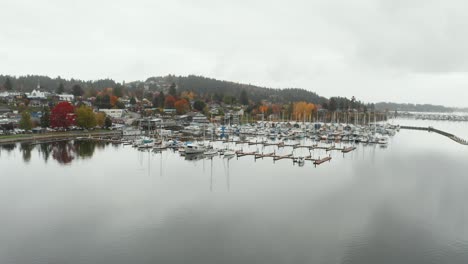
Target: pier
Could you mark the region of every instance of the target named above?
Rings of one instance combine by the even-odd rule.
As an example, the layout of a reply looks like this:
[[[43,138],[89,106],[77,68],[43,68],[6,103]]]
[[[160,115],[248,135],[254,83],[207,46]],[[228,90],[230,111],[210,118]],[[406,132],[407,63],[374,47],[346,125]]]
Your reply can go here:
[[[432,127],[426,127],[406,126],[400,126],[400,129],[415,130],[423,131],[434,132],[443,136],[447,137],[460,144],[468,146],[468,141],[452,134]]]

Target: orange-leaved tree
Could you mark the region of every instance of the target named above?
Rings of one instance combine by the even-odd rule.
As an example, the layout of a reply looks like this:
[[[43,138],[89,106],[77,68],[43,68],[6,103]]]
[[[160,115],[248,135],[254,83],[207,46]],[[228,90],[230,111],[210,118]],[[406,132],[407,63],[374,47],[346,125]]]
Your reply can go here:
[[[178,99],[174,104],[174,106],[176,109],[177,114],[184,114],[190,110],[190,106],[188,101],[185,99]]]

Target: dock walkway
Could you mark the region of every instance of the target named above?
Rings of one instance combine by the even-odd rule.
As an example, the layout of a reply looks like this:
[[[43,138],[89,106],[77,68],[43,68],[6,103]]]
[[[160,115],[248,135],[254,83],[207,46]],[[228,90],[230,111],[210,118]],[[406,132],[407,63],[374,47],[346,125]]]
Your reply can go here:
[[[434,132],[443,136],[447,137],[460,144],[468,146],[468,141],[459,137],[458,137],[453,134],[431,127],[426,127],[406,126],[400,126],[400,129],[415,130],[423,131]]]

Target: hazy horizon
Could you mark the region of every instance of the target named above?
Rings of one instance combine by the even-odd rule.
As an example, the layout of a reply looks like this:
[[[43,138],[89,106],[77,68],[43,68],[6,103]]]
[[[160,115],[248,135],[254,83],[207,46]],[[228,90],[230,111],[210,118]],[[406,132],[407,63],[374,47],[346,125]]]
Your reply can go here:
[[[468,5],[462,1],[370,1],[290,1],[286,2],[257,0],[246,2],[205,0],[194,3],[185,0],[173,1],[157,1],[141,0],[131,1],[19,1],[5,0],[3,4],[4,11],[0,23],[7,26],[0,32],[0,61],[0,73],[8,75],[21,75],[34,74],[88,80],[110,78],[119,82],[141,80],[153,76],[163,76],[173,72],[179,75],[199,75],[222,80],[275,88],[297,87],[312,91],[326,97],[334,96],[355,97],[366,102],[390,102],[443,105],[454,107],[466,107],[465,91],[468,86],[468,53],[465,48],[468,41],[466,35],[468,20],[463,12]]]

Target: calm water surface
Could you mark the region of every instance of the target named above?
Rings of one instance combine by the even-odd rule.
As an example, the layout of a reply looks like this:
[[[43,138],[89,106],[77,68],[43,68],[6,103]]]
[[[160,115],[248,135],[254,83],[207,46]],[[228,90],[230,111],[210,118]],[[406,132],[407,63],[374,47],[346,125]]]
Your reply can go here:
[[[294,166],[290,160],[273,161],[268,159],[254,161],[253,156],[227,160],[219,157],[189,161],[170,151],[161,153],[141,152],[130,147],[85,143],[66,143],[36,146],[22,145],[0,147],[0,263],[10,264],[89,263],[372,263],[468,263],[468,147],[459,145],[448,139],[432,133],[403,130],[392,138],[388,147],[359,146],[357,150],[344,156],[337,152],[332,153],[332,161],[315,168],[309,162],[303,167]],[[427,125],[442,128],[468,139],[468,123],[430,122],[399,119],[400,124]],[[314,156],[325,156],[325,152],[315,151]],[[269,153],[271,147],[258,150]],[[292,149],[283,149],[282,153],[290,153]]]

